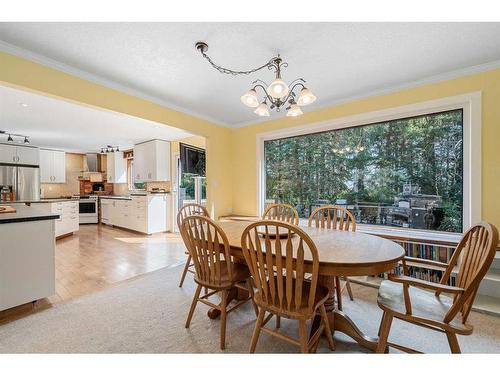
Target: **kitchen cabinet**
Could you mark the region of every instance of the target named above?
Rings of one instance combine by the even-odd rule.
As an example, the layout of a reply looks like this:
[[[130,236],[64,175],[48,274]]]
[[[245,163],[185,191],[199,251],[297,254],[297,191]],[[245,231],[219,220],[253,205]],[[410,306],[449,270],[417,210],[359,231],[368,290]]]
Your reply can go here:
[[[41,183],[66,183],[66,169],[65,152],[61,151],[41,149],[40,152],[40,171]]]
[[[101,222],[104,224],[109,224],[110,220],[110,205],[113,203],[108,199],[101,199]]]
[[[14,145],[4,144],[0,144],[0,163],[6,163],[24,165],[39,165],[39,149],[35,147],[27,146]]]
[[[43,212],[46,212],[56,214],[60,216],[59,218],[54,220],[55,226],[55,238],[70,234],[79,230],[79,200],[65,200],[56,202],[44,201],[30,204]]]
[[[106,162],[107,168],[106,170],[107,174],[107,182],[112,183],[127,183],[127,160],[123,156],[123,152],[114,151],[115,152],[107,154]]]
[[[79,230],[79,207],[78,209],[79,201],[64,201],[58,202],[50,203],[51,207],[51,212],[55,213],[60,215],[60,218],[55,220],[55,236],[58,237],[69,234],[75,232]]]
[[[134,146],[134,168],[135,180],[144,182],[159,181],[170,181],[170,142],[159,140],[152,140]]]
[[[149,234],[167,231],[167,206],[168,194],[148,194],[150,195],[133,196],[129,199],[117,199],[101,197],[101,223],[120,227],[143,233]]]

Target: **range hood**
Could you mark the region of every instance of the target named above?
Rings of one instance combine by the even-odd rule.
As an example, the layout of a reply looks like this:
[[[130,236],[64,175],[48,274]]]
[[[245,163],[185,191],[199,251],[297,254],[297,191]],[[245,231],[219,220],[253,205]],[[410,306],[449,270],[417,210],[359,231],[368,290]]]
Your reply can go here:
[[[96,172],[101,173],[101,168],[100,158],[97,153],[87,153],[84,158],[84,172]]]
[[[89,180],[92,182],[103,182],[103,173],[101,169],[101,158],[99,154],[95,153],[87,153],[84,157],[82,175],[78,178],[81,180]]]

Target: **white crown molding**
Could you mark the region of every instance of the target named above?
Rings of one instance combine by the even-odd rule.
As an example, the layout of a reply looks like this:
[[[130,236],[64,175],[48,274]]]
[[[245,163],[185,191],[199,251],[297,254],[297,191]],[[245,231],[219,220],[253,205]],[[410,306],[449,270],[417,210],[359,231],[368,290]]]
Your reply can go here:
[[[219,120],[176,105],[165,100],[145,93],[139,90],[131,88],[116,82],[80,69],[68,65],[52,59],[43,55],[33,52],[0,40],[0,51],[8,53],[31,61],[66,73],[116,90],[154,103],[210,122],[225,127],[231,128],[232,126]]]
[[[418,80],[398,85],[388,86],[384,88],[372,91],[366,94],[353,96],[343,99],[333,101],[314,109],[312,112],[319,111],[334,106],[348,103],[373,97],[389,94],[400,91],[430,84],[467,76],[486,71],[500,68],[500,60],[456,70],[432,76]],[[263,119],[257,118],[257,119],[245,122],[238,123],[231,126],[233,128],[239,128],[270,122],[277,120]]]

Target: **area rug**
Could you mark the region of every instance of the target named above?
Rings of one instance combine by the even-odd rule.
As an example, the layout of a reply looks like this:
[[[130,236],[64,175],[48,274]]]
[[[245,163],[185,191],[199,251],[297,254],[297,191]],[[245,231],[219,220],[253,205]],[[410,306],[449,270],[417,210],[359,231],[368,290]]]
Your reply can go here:
[[[183,288],[177,287],[182,266],[162,269],[96,293],[70,301],[21,319],[0,326],[0,353],[222,353],[247,353],[255,319],[254,311],[249,303],[228,315],[227,328],[227,348],[224,352],[219,349],[219,320],[210,320],[207,316],[207,306],[199,304],[194,316],[190,329],[183,328],[195,286],[189,274]],[[500,318],[472,312],[470,322],[476,327],[472,336],[458,337],[463,353],[500,353]],[[344,310],[368,335],[376,335],[381,315],[376,303],[376,289],[356,285],[353,289],[355,300],[351,302],[345,297]],[[390,340],[429,353],[450,353],[445,335],[396,321],[391,332]],[[262,333],[257,346],[258,353],[298,353],[297,347]],[[359,353],[368,352],[342,333],[335,333],[336,353]],[[282,328],[290,334],[297,335],[297,322],[282,319]],[[317,352],[330,353],[323,338]]]

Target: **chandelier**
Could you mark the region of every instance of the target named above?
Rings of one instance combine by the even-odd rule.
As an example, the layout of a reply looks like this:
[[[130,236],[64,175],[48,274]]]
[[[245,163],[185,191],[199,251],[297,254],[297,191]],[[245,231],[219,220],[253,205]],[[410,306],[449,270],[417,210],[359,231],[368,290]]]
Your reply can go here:
[[[287,116],[295,117],[303,114],[301,107],[311,104],[316,100],[316,96],[305,85],[306,81],[302,78],[298,78],[287,85],[281,76],[281,70],[287,67],[288,63],[284,62],[279,55],[272,58],[265,64],[256,68],[245,71],[236,71],[222,67],[213,62],[207,54],[208,46],[205,42],[197,42],[195,47],[208,62],[216,69],[223,74],[238,75],[248,75],[266,68],[275,72],[275,80],[269,84],[259,79],[252,82],[253,87],[240,97],[241,102],[248,107],[255,108],[254,113],[260,116],[270,116],[270,109],[280,112],[283,106],[287,111]],[[259,101],[257,90],[262,91],[262,102]]]

